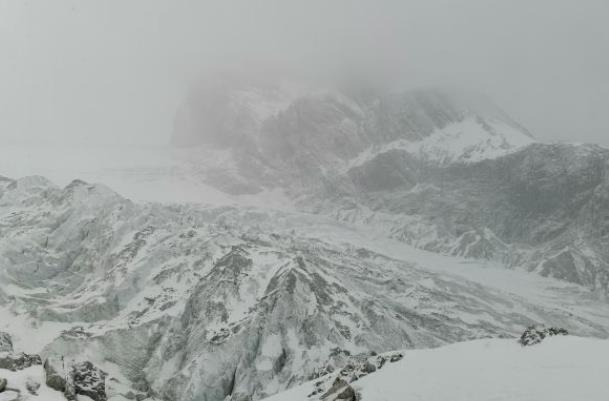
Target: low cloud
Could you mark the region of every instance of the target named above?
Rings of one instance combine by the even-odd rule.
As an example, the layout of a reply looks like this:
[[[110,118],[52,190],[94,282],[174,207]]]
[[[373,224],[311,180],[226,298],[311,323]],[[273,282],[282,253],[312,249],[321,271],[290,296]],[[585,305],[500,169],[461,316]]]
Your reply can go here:
[[[0,137],[5,141],[163,144],[169,140],[175,110],[195,80],[220,74],[246,75],[267,81],[282,78],[336,85],[350,83],[399,89],[429,85],[459,86],[486,93],[541,139],[602,142],[609,145],[609,121],[603,116],[609,105],[609,28],[605,20],[609,12],[607,1],[518,0],[509,2],[481,0],[327,1],[242,1],[136,0],[27,2],[7,0],[0,3]]]

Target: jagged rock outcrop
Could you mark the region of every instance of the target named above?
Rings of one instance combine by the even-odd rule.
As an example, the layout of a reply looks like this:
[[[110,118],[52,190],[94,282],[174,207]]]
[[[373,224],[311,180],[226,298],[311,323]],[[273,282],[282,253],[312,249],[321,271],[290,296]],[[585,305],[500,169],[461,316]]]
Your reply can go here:
[[[0,369],[6,369],[12,371],[19,371],[30,367],[34,365],[42,365],[42,361],[40,355],[29,355],[25,353],[2,353],[0,356]]]
[[[88,397],[95,401],[106,401],[108,397],[106,393],[106,381],[107,373],[98,368],[89,361],[67,363],[62,356],[49,356],[45,361],[44,366],[46,381],[46,385],[58,391],[63,392],[68,400],[75,399],[78,394],[83,395]]]
[[[107,373],[96,367],[91,362],[85,361],[73,365],[70,374],[73,379],[76,394],[79,394],[87,396],[95,401],[106,401],[107,399],[105,382],[107,375]]]
[[[523,333],[518,342],[523,346],[530,346],[540,344],[545,338],[553,336],[562,335],[567,335],[569,334],[567,330],[562,328],[556,328],[552,327],[548,328],[537,326],[531,326],[526,329]]]
[[[373,352],[369,354],[350,355],[343,351],[335,350],[334,354],[341,353],[345,357],[337,361],[333,361],[308,378],[315,380],[314,385],[314,391],[308,395],[309,398],[316,397],[322,400],[349,400],[356,401],[359,399],[357,394],[351,385],[361,379],[384,368],[387,363],[392,363],[397,362],[403,359],[403,353],[399,352],[391,352],[380,354]]]

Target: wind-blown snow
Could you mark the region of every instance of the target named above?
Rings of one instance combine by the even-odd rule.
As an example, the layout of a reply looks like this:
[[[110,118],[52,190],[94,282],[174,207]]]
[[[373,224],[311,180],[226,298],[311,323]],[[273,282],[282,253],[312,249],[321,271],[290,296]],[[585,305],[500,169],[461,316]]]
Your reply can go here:
[[[390,365],[351,384],[359,394],[364,401],[414,400],[435,401],[568,401],[576,400],[606,401],[608,397],[606,374],[609,370],[609,341],[566,336],[546,339],[542,344],[532,347],[522,347],[514,340],[481,340],[455,344],[436,349],[403,351],[404,359]],[[319,399],[307,397],[314,387],[312,382],[267,399],[267,401],[294,401]]]

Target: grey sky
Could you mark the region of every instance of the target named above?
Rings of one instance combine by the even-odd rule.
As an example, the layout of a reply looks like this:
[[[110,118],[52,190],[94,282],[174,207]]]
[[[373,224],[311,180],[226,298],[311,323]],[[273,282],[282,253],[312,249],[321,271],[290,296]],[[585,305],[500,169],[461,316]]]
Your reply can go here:
[[[256,75],[286,76],[331,82],[347,78],[400,87],[431,85],[461,86],[486,93],[540,138],[544,139],[599,142],[609,146],[609,119],[605,117],[609,104],[609,0],[564,1],[560,0],[423,0],[377,1],[336,0],[292,1],[84,0],[0,0],[0,139],[5,141],[40,142],[84,142],[160,144],[168,141],[175,109],[193,81],[214,71],[247,70]]]

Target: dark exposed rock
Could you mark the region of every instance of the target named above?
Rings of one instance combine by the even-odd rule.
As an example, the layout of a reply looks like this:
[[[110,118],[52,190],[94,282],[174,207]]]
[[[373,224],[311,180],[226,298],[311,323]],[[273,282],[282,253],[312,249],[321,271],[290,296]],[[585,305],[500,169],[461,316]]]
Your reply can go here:
[[[0,369],[5,369],[13,371],[17,371],[25,369],[30,367],[34,365],[42,365],[42,361],[39,355],[31,355],[23,353],[14,354],[10,353],[4,353],[0,355]]]
[[[51,356],[46,359],[44,363],[44,367],[46,379],[46,385],[51,388],[58,391],[63,392],[66,390],[66,374],[63,357]]]
[[[6,390],[7,384],[7,379],[4,378],[0,378],[0,393],[4,392]]]
[[[88,332],[81,326],[77,326],[67,330],[65,330],[61,332],[61,337],[67,339],[73,338],[76,339],[80,338],[84,339],[88,338],[92,336],[92,334]]]
[[[74,364],[70,367],[67,366],[63,358],[59,356],[51,356],[45,360],[44,366],[46,377],[46,385],[56,390],[63,392],[68,400],[75,400],[77,394],[79,394],[87,396],[95,401],[107,401],[105,382],[107,374],[103,371],[87,361]]]
[[[73,378],[76,394],[86,395],[95,401],[106,401],[107,399],[105,381],[107,373],[96,367],[91,362],[85,361],[73,365],[71,374]]]
[[[566,329],[550,327],[550,328],[539,327],[535,326],[530,326],[532,327],[527,328],[519,339],[519,343],[523,346],[530,346],[535,345],[540,343],[547,337],[559,335],[568,335],[568,331]]]

